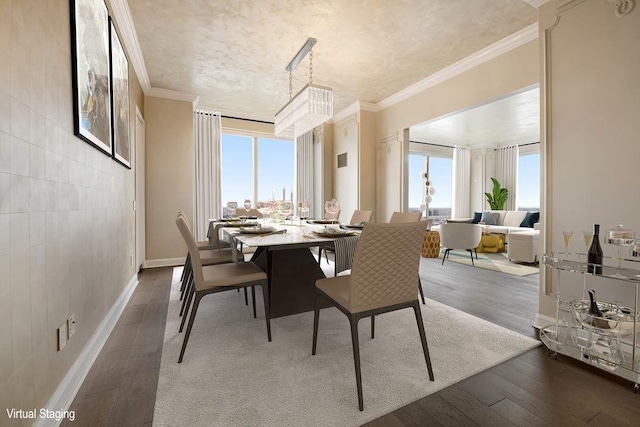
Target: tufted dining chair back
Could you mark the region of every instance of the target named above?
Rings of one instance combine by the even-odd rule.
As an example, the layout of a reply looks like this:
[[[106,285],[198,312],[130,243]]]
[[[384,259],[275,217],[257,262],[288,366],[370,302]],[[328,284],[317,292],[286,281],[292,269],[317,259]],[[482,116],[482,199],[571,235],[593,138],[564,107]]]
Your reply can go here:
[[[391,224],[381,223],[366,223],[361,234],[352,265],[351,278],[351,285],[349,291],[350,312],[360,312],[415,300],[417,299],[416,291],[422,242],[426,228],[425,222]]]
[[[420,221],[422,216],[422,212],[404,212],[394,211],[388,223],[400,223],[415,222]]]

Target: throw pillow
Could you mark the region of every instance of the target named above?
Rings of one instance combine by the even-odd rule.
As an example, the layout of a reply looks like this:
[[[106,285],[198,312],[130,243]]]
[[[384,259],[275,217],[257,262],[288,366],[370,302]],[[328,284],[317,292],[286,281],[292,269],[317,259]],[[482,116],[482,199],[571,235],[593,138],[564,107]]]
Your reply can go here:
[[[483,212],[481,218],[480,222],[482,222],[486,225],[498,225],[497,223],[499,216],[499,212]]]
[[[474,212],[474,214],[473,218],[471,222],[473,224],[478,224],[481,220],[482,216],[482,212]]]
[[[539,222],[540,213],[538,212],[527,212],[525,216],[525,217],[520,225],[520,227],[524,227],[533,228],[535,223]]]

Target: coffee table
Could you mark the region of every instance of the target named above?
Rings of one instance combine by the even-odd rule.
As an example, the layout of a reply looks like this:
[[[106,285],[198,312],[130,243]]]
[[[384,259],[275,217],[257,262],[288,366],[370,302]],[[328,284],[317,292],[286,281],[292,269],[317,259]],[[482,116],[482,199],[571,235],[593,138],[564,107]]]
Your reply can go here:
[[[477,252],[486,253],[500,253],[505,251],[505,241],[506,235],[502,233],[490,233],[483,233],[481,239],[479,246],[478,244]]]

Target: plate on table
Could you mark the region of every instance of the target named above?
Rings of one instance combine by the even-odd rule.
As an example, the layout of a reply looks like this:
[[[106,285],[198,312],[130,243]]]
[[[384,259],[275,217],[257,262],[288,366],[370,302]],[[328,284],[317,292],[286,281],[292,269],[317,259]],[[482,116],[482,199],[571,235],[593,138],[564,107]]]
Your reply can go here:
[[[221,218],[213,220],[215,222],[237,222],[241,221],[241,219],[237,217],[233,217],[235,218]]]
[[[356,234],[352,231],[343,230],[339,229],[326,229],[328,230],[314,231],[313,232],[314,234],[318,236],[328,238],[339,237],[355,235]]]
[[[307,223],[314,224],[326,225],[331,224],[337,224],[340,222],[337,220],[327,220],[323,219],[319,220],[309,220],[308,218]]]
[[[341,229],[345,229],[362,230],[364,226],[364,224],[341,224],[340,227]]]
[[[237,221],[239,222],[229,222],[224,226],[229,227],[245,227],[250,228],[259,224],[255,221],[243,222]]]
[[[239,232],[245,234],[267,234],[272,233],[276,231],[276,229],[272,227],[259,227],[255,226],[257,227],[243,227],[239,228]]]

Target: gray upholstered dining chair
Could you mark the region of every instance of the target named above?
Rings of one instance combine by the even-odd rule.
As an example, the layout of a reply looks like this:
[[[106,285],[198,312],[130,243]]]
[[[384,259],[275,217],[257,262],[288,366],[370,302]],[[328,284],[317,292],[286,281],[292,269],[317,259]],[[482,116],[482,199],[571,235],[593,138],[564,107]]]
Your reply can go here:
[[[335,306],[347,316],[350,321],[359,409],[363,411],[363,399],[359,348],[358,325],[359,320],[366,317],[372,317],[372,333],[375,326],[372,316],[406,308],[413,308],[415,316],[430,380],[434,379],[420,307],[415,291],[424,231],[424,222],[413,223],[381,224],[371,223],[365,224],[356,250],[350,275],[321,279],[316,282],[312,355],[316,354],[320,305],[320,298],[327,300]]]
[[[355,210],[350,220],[349,225],[356,225],[363,224],[367,222],[371,222],[373,215],[373,211]],[[318,249],[318,263],[321,263],[322,252],[325,251],[325,256],[327,263],[329,263],[328,252],[335,253],[331,245],[320,245]],[[339,270],[336,264],[335,275],[343,269]]]
[[[199,250],[203,265],[212,265],[222,263],[227,263],[232,262],[232,255],[228,244],[215,240],[217,241],[201,241],[196,243]],[[180,298],[182,301],[187,287],[193,279],[190,259],[190,255],[188,252],[187,254],[181,277],[181,286],[180,290],[181,294]],[[178,216],[184,219],[191,233],[192,229],[183,211],[179,211]],[[184,302],[179,315],[182,316],[184,308]]]
[[[404,212],[394,211],[388,223],[394,223],[415,222],[420,221],[422,217],[422,212]]]
[[[473,255],[473,251],[476,250],[476,260],[477,258],[477,249],[482,237],[482,226],[477,224],[461,223],[447,223],[442,224],[440,232],[441,236],[441,244],[445,249],[445,253],[443,254],[442,265],[447,257],[450,256],[450,251],[454,249],[460,249],[468,251],[471,257],[472,265],[474,265]]]
[[[422,212],[404,212],[394,211],[388,223],[399,223],[416,222],[421,220],[422,216]],[[418,287],[422,303],[426,304],[423,290],[420,277],[418,275]],[[424,229],[422,233],[424,236],[424,231],[427,230],[427,224],[424,220]]]
[[[193,303],[178,362],[182,362],[196,314],[198,310],[201,299],[206,295],[214,293],[257,285],[262,287],[268,340],[271,341],[271,334],[269,304],[269,285],[266,273],[252,262],[238,261],[237,245],[233,241],[230,247],[235,263],[203,266],[199,250],[187,223],[184,217],[178,216],[176,224],[188,247],[194,279],[193,284],[185,298],[187,302],[186,309],[180,329],[181,332],[191,304],[192,299]]]

